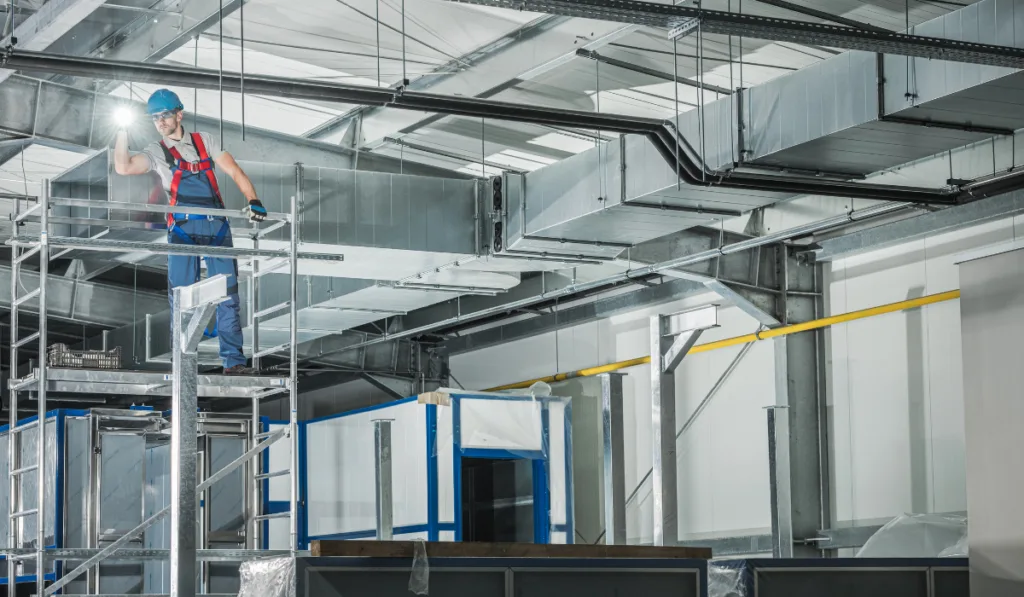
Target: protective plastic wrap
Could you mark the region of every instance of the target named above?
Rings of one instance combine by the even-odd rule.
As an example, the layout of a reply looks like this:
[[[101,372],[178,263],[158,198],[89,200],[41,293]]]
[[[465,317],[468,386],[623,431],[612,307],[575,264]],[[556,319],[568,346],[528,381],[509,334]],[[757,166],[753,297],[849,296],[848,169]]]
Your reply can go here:
[[[904,514],[893,519],[873,534],[858,552],[856,557],[938,557],[948,550],[948,555],[956,555],[955,547],[963,540],[966,553],[967,517],[947,514]]]
[[[741,562],[723,563],[711,561],[708,565],[708,597],[746,597],[746,586],[744,582],[744,576],[745,570]]]
[[[543,434],[542,422],[543,402],[532,399],[473,399],[468,397],[460,399],[461,414],[460,423],[460,445],[466,449],[505,450],[514,453],[546,453],[545,438]]]
[[[414,555],[408,588],[409,592],[418,595],[428,595],[429,591],[429,564],[426,551],[426,544],[422,539],[414,542]]]
[[[295,559],[291,557],[281,557],[252,560],[242,563],[240,570],[240,589],[237,597],[296,597],[296,586]]]
[[[957,542],[957,543],[947,548],[940,552],[939,557],[969,557],[969,551],[968,540],[969,535],[965,532],[961,538]]]

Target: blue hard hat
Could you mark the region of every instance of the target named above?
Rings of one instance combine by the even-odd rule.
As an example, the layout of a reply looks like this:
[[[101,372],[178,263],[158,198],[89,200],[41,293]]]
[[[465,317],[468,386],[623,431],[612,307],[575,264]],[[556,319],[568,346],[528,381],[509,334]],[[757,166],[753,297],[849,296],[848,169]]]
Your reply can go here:
[[[183,110],[184,107],[178,95],[167,89],[159,89],[152,94],[148,100],[147,105],[147,110],[148,114],[152,115],[167,111],[176,110]]]

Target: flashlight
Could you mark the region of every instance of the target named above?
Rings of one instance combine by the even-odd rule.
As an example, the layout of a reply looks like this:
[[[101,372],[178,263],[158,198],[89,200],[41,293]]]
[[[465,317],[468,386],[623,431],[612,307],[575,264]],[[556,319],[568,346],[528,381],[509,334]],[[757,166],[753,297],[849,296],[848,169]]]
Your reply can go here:
[[[117,108],[114,114],[114,120],[120,128],[127,128],[132,124],[135,118],[135,115],[130,107],[122,106]]]

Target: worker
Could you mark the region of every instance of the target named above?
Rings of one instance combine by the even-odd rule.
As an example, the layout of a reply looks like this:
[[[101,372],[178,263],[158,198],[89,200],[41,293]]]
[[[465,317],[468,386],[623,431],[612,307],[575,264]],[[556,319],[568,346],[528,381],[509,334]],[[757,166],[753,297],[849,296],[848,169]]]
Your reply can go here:
[[[172,205],[224,209],[214,170],[215,165],[232,179],[249,203],[245,210],[253,223],[266,219],[267,211],[258,198],[252,183],[229,152],[223,151],[215,138],[206,132],[186,133],[182,123],[184,107],[179,97],[171,90],[161,89],[152,94],[147,103],[147,111],[163,139],[146,147],[142,153],[130,155],[127,146],[127,132],[123,127],[117,132],[114,153],[115,171],[121,175],[141,175],[154,171],[159,177]],[[234,259],[205,256],[208,275],[226,274],[228,278],[228,300],[219,304],[216,311],[216,330],[225,374],[234,375],[252,374],[242,350],[243,338],[240,320],[240,306],[237,263]],[[168,242],[173,244],[232,247],[232,237],[227,217],[174,213],[167,216]],[[173,311],[173,288],[197,283],[200,278],[200,255],[168,255],[169,300]]]

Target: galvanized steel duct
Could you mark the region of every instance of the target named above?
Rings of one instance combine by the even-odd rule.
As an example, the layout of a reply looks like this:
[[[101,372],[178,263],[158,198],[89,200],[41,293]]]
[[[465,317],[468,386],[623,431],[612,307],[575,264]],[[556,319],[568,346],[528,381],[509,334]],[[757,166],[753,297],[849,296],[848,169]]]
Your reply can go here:
[[[707,171],[688,154],[694,153],[668,123],[654,119],[570,110],[524,106],[508,102],[449,96],[275,77],[246,77],[247,89],[255,93],[347,103],[364,103],[411,110],[541,124],[589,128],[647,136],[667,162],[676,168],[683,181],[691,185],[752,189],[770,192],[818,195],[929,204],[955,204],[961,195],[959,189],[931,189],[812,179],[789,176]],[[185,85],[206,88],[218,88],[219,76],[216,71],[178,66],[174,67],[12,50],[5,62],[6,67],[69,74],[76,76]],[[241,77],[236,73],[224,73],[225,88],[231,90],[240,87]],[[1024,184],[1024,179],[1014,178],[1014,184]]]

